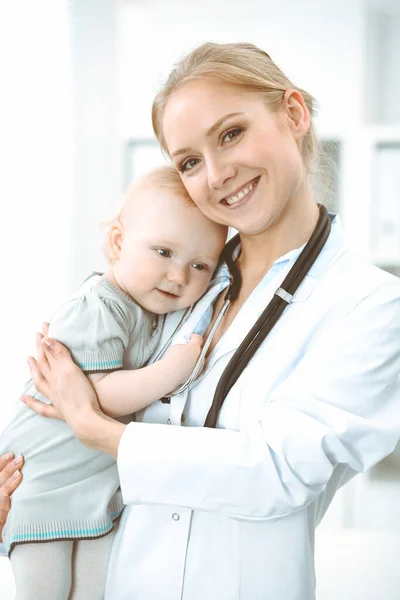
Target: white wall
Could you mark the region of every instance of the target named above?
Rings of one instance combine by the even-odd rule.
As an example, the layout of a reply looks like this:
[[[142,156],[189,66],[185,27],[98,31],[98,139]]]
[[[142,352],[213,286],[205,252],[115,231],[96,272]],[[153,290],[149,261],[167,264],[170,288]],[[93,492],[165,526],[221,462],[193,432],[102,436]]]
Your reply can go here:
[[[74,235],[72,247],[73,282],[75,286],[93,270],[103,270],[106,265],[101,248],[102,233],[99,229],[99,223],[105,220],[110,204],[116,200],[120,192],[119,175],[118,166],[121,160],[116,136],[115,105],[115,7],[113,0],[70,0],[72,45],[75,91],[75,111],[77,126],[75,139],[76,157],[75,167],[76,179],[72,224]]]
[[[117,13],[118,115],[120,135],[151,135],[150,112],[152,98],[174,62],[197,45],[205,41],[229,42],[236,41],[250,41],[265,49],[296,84],[310,91],[321,104],[320,130],[325,134],[340,134],[360,121],[360,108],[362,89],[361,72],[364,7],[363,0],[346,1],[314,0],[277,2],[270,0],[250,0],[246,2],[204,1],[200,3],[189,3],[182,0],[165,2],[121,2]]]
[[[0,404],[0,431],[11,406],[21,392],[28,375],[25,357],[34,351],[33,337],[44,319],[48,319],[54,306],[66,295],[70,281],[70,219],[73,191],[73,141],[72,78],[67,9],[67,0],[22,0],[0,4],[0,59],[1,87],[0,110],[0,169],[1,226],[0,243],[1,268],[0,357],[2,390]]]

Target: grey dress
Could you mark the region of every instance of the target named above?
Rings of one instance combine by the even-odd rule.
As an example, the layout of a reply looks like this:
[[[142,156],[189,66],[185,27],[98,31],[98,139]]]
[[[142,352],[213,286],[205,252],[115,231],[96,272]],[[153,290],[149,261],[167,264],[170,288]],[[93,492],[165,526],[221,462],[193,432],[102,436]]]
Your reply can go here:
[[[39,416],[18,400],[13,415],[0,440],[0,453],[11,452],[24,455],[25,460],[22,483],[13,494],[12,507],[2,536],[9,554],[15,544],[42,541],[89,539],[103,536],[113,530],[113,523],[123,511],[116,461],[107,455],[87,448],[78,441],[64,422]],[[120,369],[135,369],[143,366],[153,352],[160,338],[163,318],[145,311],[129,296],[99,274],[93,274],[83,283],[75,294],[53,315],[50,325],[50,336],[63,342],[71,351],[75,361],[86,373],[114,371]],[[23,392],[46,402],[45,398],[37,392],[30,380]]]

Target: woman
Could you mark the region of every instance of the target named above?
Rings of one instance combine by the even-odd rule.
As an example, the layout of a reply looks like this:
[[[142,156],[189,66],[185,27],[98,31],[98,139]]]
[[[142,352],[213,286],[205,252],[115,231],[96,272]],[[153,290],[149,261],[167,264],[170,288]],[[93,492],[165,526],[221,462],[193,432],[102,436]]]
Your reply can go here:
[[[126,427],[102,414],[89,382],[72,362],[65,348],[49,338],[38,344],[38,364],[31,358],[31,368],[36,387],[58,408],[29,405],[48,416],[63,416],[82,443],[117,457],[125,510],[113,548],[106,590],[106,599],[165,600],[312,600],[314,596],[314,531],[337,489],[358,472],[368,468],[393,451],[399,436],[400,286],[397,279],[367,264],[346,248],[338,218],[333,219],[329,237],[293,297],[280,286],[315,229],[320,214],[309,183],[315,160],[316,144],[312,122],[313,99],[292,84],[265,53],[249,44],[205,44],[180,62],[153,104],[153,124],[157,137],[180,173],[190,195],[206,216],[237,229],[241,235],[235,262],[241,276],[241,288],[217,327],[203,372],[193,386],[170,400],[153,404]],[[288,307],[230,390],[219,413],[217,428],[203,427],[219,380],[236,349],[274,295],[284,297]],[[163,345],[173,331],[181,315],[176,313],[167,318]],[[224,302],[225,290],[214,304],[214,320]]]

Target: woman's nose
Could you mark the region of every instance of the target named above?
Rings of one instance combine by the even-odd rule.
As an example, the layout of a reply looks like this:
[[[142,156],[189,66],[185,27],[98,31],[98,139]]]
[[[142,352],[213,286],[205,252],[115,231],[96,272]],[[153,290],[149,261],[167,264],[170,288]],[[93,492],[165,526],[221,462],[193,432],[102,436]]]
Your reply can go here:
[[[208,183],[210,189],[219,189],[223,187],[229,180],[231,178],[235,176],[237,171],[236,167],[231,163],[224,162],[219,158],[215,158],[212,160],[208,161],[207,167]]]

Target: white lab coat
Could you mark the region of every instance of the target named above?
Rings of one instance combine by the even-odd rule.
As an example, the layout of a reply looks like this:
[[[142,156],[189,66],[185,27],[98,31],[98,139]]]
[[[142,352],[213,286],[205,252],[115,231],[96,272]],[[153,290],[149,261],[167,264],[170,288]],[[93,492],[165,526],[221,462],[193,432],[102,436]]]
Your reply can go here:
[[[358,472],[366,470],[393,450],[400,436],[400,280],[365,263],[345,247],[340,224],[336,218],[328,242],[295,297],[227,397],[220,414],[218,429],[202,428],[217,382],[226,364],[283,279],[298,253],[294,251],[282,259],[275,275],[272,270],[257,287],[210,356],[205,371],[192,391],[173,398],[170,405],[156,402],[139,416],[143,421],[129,424],[119,446],[118,464],[124,501],[127,505],[112,550],[105,600],[312,600],[314,596],[314,531],[337,489]],[[167,337],[179,315],[169,316],[163,337]]]

